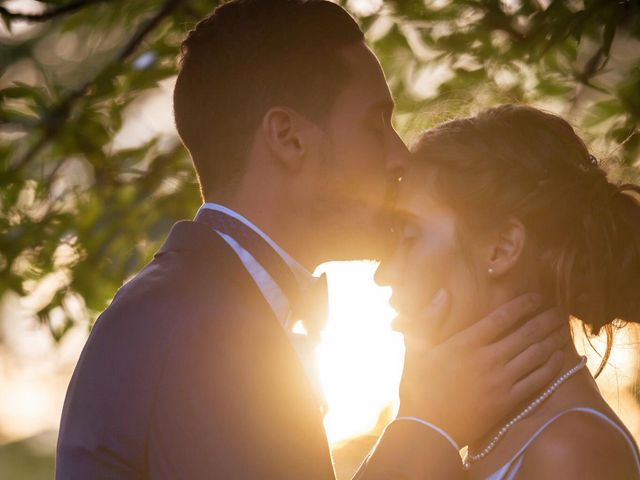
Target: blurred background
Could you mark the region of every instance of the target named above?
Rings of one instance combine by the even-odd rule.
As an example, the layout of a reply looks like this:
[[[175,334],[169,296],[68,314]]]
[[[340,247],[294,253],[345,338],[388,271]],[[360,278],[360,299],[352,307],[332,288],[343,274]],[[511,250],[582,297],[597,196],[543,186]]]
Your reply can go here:
[[[120,285],[147,263],[176,220],[192,217],[201,202],[188,156],[178,140],[172,119],[171,100],[179,43],[189,29],[219,3],[201,0],[0,0],[0,478],[52,479],[57,428],[67,383],[93,321],[109,302]],[[395,125],[408,144],[424,127],[498,103],[525,102],[559,113],[571,121],[615,180],[640,181],[640,3],[636,0],[351,0],[339,2],[359,20],[373,49],[380,58],[397,102]],[[403,351],[402,338],[388,328],[394,313],[387,304],[389,292],[373,284],[373,262],[323,264],[330,285],[330,321],[317,354],[323,385],[330,407],[325,423],[340,479],[348,478],[394,412]],[[613,355],[598,381],[611,404],[640,440],[637,375],[639,369],[637,331],[632,325],[617,331]],[[589,355],[591,372],[596,371],[606,340],[586,337],[577,327],[576,342]]]

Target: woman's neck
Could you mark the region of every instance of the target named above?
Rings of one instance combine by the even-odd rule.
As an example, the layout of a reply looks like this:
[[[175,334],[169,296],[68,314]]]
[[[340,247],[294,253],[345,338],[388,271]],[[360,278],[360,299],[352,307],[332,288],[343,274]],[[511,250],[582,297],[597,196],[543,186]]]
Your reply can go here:
[[[482,450],[488,444],[498,431],[512,419],[522,412],[528,405],[541,395],[552,384],[562,375],[577,365],[580,361],[580,356],[577,352],[573,342],[569,341],[562,350],[564,354],[564,359],[562,367],[554,379],[520,404],[501,420],[483,437],[478,440],[471,443],[470,447],[472,451],[476,452]],[[544,408],[544,404],[550,402],[548,400],[540,405]],[[555,392],[550,398],[554,396],[558,392]],[[567,324],[567,329],[570,329]]]

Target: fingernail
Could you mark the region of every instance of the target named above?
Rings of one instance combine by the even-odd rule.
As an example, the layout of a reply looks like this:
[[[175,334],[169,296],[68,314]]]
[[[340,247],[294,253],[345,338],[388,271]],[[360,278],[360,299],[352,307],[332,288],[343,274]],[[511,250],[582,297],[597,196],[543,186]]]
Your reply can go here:
[[[431,302],[431,303],[434,307],[438,307],[442,305],[444,302],[446,298],[446,292],[444,288],[440,288],[434,296]]]

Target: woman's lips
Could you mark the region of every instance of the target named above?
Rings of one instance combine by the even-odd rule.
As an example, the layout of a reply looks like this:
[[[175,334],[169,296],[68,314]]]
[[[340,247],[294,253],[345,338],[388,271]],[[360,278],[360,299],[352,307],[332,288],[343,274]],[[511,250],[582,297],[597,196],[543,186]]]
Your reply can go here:
[[[425,316],[425,309],[418,306],[415,302],[411,302],[397,293],[391,296],[389,303],[397,313],[396,317],[392,320],[391,327],[394,330],[406,336],[419,337],[427,338],[432,334],[433,320]]]
[[[392,295],[389,301],[390,306],[400,315],[411,315],[415,309],[411,307],[411,302],[407,301],[405,296],[395,291]]]
[[[415,328],[416,319],[416,315],[412,314],[411,310],[406,303],[402,301],[396,293],[391,298],[389,302],[391,306],[397,313],[396,317],[392,321],[391,328],[395,331],[405,334],[412,332]]]

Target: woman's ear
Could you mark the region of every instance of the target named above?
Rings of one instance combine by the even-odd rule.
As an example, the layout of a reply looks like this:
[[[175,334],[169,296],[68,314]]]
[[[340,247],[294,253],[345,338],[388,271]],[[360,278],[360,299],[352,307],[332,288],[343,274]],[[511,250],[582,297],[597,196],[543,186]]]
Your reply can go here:
[[[495,231],[490,247],[487,269],[488,276],[497,277],[506,274],[517,264],[522,255],[526,239],[526,228],[520,220],[514,218],[505,221],[499,229]]]
[[[296,112],[290,109],[282,107],[274,107],[267,111],[262,120],[261,131],[264,140],[273,157],[280,165],[288,170],[295,171],[300,170],[307,149],[308,121]]]

